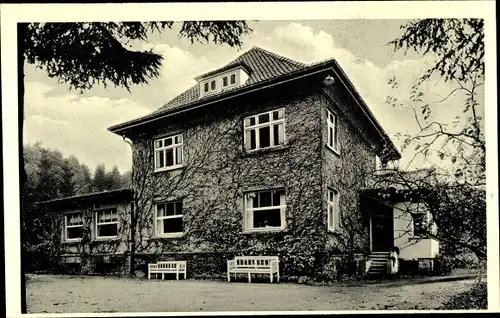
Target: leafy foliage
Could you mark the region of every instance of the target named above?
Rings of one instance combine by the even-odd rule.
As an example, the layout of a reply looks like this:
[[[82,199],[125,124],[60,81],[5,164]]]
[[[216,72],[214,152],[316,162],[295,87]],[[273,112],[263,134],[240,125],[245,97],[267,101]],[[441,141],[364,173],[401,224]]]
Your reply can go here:
[[[423,19],[410,22],[400,27],[405,31],[402,36],[390,42],[393,46],[395,50],[403,49],[407,51],[411,49],[423,55],[432,54],[436,59],[435,65],[431,66],[419,80],[424,81],[436,72],[446,81],[454,80],[463,81],[469,78],[484,77],[484,20],[480,19]]]
[[[391,42],[395,50],[414,51],[428,57],[433,61],[411,88],[407,98],[388,97],[386,101],[394,107],[402,107],[411,111],[417,128],[415,133],[398,135],[403,138],[402,153],[410,157],[409,166],[419,157],[433,165],[432,169],[417,171],[413,174],[397,171],[389,175],[386,181],[390,180],[398,191],[410,193],[421,193],[420,197],[429,210],[438,229],[437,233],[426,233],[441,241],[447,252],[465,249],[472,252],[480,259],[486,258],[486,200],[484,188],[486,181],[486,147],[484,129],[484,120],[479,113],[484,104],[482,99],[484,83],[484,21],[480,19],[425,19],[412,21],[402,26],[403,35]],[[451,90],[443,99],[433,102],[427,85],[433,79],[439,79],[449,84]],[[442,120],[437,120],[434,115],[445,101],[449,101],[449,107],[460,107],[463,114]],[[395,89],[399,88],[398,78],[391,78],[388,84]],[[453,95],[458,102],[451,104],[450,99]]]
[[[134,42],[147,40],[150,34],[172,28],[175,22],[94,22],[92,23],[37,23],[23,24],[24,30],[24,53],[27,62],[47,71],[48,76],[56,78],[61,82],[67,83],[70,87],[81,91],[90,89],[96,84],[120,86],[130,90],[131,85],[147,84],[148,80],[158,77],[162,58],[159,54],[148,51],[137,51],[131,49]],[[216,44],[227,44],[232,47],[241,45],[241,37],[252,31],[245,22],[237,21],[185,21],[182,25],[179,35],[187,38],[191,41],[206,42],[212,41]]]

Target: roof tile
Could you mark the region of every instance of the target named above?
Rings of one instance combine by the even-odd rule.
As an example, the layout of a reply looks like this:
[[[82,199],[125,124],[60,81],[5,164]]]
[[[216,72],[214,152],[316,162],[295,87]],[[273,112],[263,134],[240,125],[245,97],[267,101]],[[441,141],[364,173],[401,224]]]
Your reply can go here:
[[[253,84],[274,78],[309,66],[309,65],[289,59],[258,47],[254,46],[248,51],[229,63],[219,69],[226,69],[233,65],[243,64],[248,67],[250,71],[250,75],[246,82],[240,87]],[[157,113],[174,109],[194,101],[200,99],[200,92],[199,85],[196,84],[170,101],[153,113]],[[222,94],[229,92],[229,89]]]

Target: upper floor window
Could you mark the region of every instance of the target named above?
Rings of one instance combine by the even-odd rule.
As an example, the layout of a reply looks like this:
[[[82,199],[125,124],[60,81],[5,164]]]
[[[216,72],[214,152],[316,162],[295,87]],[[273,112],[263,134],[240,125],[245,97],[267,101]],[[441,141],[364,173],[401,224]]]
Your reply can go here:
[[[118,217],[116,208],[108,208],[106,209],[100,209],[96,211],[96,238],[109,238],[116,237],[118,232]]]
[[[155,140],[154,145],[154,149],[155,155],[154,159],[155,163],[155,170],[162,170],[171,169],[179,167],[183,165],[183,138],[181,133],[177,135]]]
[[[209,84],[207,81],[204,85],[204,91],[205,93],[209,92]]]
[[[183,233],[183,212],[182,201],[171,201],[167,202],[161,203],[156,204],[155,226],[155,230],[156,236],[163,236],[170,237],[181,236]]]
[[[217,87],[216,82],[216,80],[214,79],[215,80],[211,80],[210,83],[210,90],[212,91],[216,90],[216,85]]]
[[[230,83],[231,85],[236,84],[236,74],[231,74],[230,77]]]
[[[228,85],[228,78],[229,77],[225,76],[223,78],[223,87],[229,86]]]
[[[273,147],[284,144],[285,140],[285,108],[271,111],[244,118],[244,141],[246,150],[253,150],[262,149],[270,147]]]
[[[275,190],[269,190],[249,193],[245,194],[245,230],[249,231],[256,230],[263,230],[284,229],[285,225],[285,214],[286,208],[285,197],[285,193],[284,189],[277,189]]]
[[[79,240],[83,238],[83,212],[75,212],[77,213],[64,214],[64,236],[65,240]]]
[[[329,111],[328,112],[328,147],[338,152],[338,132],[337,115]]]
[[[339,195],[337,190],[332,189],[328,189],[327,212],[328,231],[337,231],[339,227]]]

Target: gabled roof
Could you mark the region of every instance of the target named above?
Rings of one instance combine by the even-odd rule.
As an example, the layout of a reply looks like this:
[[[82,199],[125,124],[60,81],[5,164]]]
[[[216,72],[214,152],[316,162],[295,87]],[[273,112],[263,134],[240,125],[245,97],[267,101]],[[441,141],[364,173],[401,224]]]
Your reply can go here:
[[[249,77],[245,83],[239,87],[250,85],[274,78],[309,66],[303,63],[297,62],[255,46],[248,51],[229,63],[217,69],[204,74],[196,78],[203,78],[241,65],[249,71]],[[196,84],[170,101],[154,113],[160,112],[178,107],[200,99],[200,92],[199,85]],[[207,98],[212,95],[204,97]]]

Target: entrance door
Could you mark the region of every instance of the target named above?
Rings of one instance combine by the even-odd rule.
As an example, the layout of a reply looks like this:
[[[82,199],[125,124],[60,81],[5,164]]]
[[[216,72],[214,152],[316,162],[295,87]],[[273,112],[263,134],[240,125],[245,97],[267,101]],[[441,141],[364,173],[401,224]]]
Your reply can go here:
[[[372,245],[372,252],[389,252],[394,245],[394,228],[393,211],[391,207],[383,206],[385,205],[378,205],[374,206],[371,212],[371,225],[372,231],[371,235]]]

